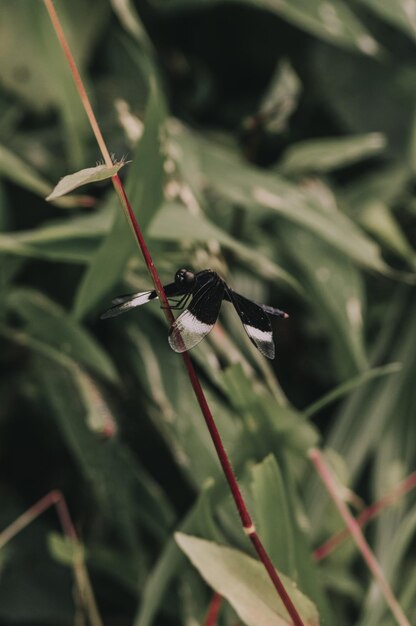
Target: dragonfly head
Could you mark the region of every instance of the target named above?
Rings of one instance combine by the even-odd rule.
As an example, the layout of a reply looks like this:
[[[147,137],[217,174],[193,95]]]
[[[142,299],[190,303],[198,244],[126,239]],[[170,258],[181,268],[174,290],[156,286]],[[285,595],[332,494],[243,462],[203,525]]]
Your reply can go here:
[[[175,282],[178,287],[193,286],[195,279],[195,274],[187,269],[182,268],[177,271],[175,275]]]

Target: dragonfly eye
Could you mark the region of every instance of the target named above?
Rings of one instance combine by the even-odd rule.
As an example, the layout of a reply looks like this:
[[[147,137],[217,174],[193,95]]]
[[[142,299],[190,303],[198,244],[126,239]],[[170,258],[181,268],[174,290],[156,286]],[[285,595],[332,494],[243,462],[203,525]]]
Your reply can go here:
[[[184,269],[179,269],[176,273],[175,278],[175,282],[179,285],[183,285],[185,284],[192,285],[195,279],[195,274],[192,272],[188,270],[183,268]]]

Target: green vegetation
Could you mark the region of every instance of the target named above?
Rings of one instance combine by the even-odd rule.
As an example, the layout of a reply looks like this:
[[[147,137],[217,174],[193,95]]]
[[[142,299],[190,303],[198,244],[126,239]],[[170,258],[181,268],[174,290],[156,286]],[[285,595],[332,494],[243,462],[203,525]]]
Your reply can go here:
[[[207,398],[262,540],[308,626],[391,626],[396,624],[379,590],[350,539],[319,563],[313,550],[344,526],[306,456],[311,447],[320,446],[353,508],[379,499],[415,470],[416,432],[415,174],[416,170],[416,3],[412,0],[147,0],[56,0],[56,5],[114,161],[164,284],[182,267],[217,270],[240,294],[288,311],[291,319],[273,321],[278,358],[268,363],[250,343],[231,306],[224,302],[219,324],[191,353]],[[102,159],[42,1],[1,0],[0,35],[0,625],[176,626],[202,624],[215,590],[223,596],[217,626],[281,626],[289,623],[242,529],[181,360],[168,346],[166,321],[156,301],[114,320],[98,320],[114,296],[153,288],[116,194],[104,171]],[[416,623],[415,496],[410,492],[382,511],[365,533],[410,623]],[[67,537],[50,509],[11,539],[1,533],[35,502],[56,488],[63,494],[81,545]],[[56,493],[51,496],[63,518],[62,500]],[[50,194],[62,177],[63,193]]]

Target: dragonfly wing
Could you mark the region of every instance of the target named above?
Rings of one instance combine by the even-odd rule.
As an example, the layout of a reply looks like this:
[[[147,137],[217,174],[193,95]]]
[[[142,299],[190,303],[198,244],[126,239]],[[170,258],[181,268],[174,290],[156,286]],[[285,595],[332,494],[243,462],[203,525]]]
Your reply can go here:
[[[104,312],[100,317],[101,319],[105,319],[117,316],[133,308],[140,306],[157,297],[156,291],[152,291],[142,292],[116,298],[112,301],[115,305]]]
[[[275,348],[273,340],[271,324],[267,314],[259,305],[228,288],[228,294],[243,324],[245,330],[251,341],[264,356],[270,359],[274,359],[275,355]]]
[[[201,285],[197,284],[192,301],[188,308],[180,315],[172,325],[169,334],[169,343],[172,349],[176,352],[183,352],[189,350],[199,343],[212,329],[218,317],[224,293],[224,282],[213,271],[211,276],[205,276]]]

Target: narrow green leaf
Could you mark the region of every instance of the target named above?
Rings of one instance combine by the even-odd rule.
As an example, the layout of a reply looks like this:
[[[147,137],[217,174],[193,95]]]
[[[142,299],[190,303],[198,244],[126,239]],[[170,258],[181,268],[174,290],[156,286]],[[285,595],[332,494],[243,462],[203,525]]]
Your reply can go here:
[[[14,289],[7,296],[6,306],[15,313],[24,321],[25,330],[28,334],[65,354],[80,364],[108,380],[114,382],[118,381],[118,375],[113,364],[108,356],[86,329],[70,318],[67,312],[40,292],[29,289]]]
[[[330,138],[314,139],[291,145],[284,154],[278,168],[285,174],[308,172],[325,172],[342,167],[381,153],[386,145],[385,137],[380,133],[369,133],[364,135]]]
[[[126,191],[142,231],[145,231],[152,218],[161,205],[163,197],[163,184],[164,176],[162,146],[162,129],[166,115],[166,107],[163,94],[152,79],[150,93],[146,112],[144,132],[132,160],[126,184]],[[111,231],[101,245],[80,284],[74,304],[74,315],[77,319],[84,317],[99,300],[120,280],[128,260],[137,249],[135,239],[128,226],[126,218],[120,206],[117,206],[117,212]]]
[[[280,217],[294,224],[300,229],[309,231],[361,265],[370,269],[389,274],[389,269],[382,259],[379,246],[366,236],[361,229],[336,207],[329,210],[325,202],[307,188],[295,186],[274,173],[251,167],[240,161],[237,155],[232,152],[200,138],[200,148],[201,168],[210,187],[230,202],[238,204],[258,219],[265,215]]]
[[[370,9],[377,15],[389,23],[395,26],[416,40],[416,15],[415,6],[413,0],[359,0],[361,4],[362,4]]]
[[[308,231],[303,232],[291,225],[283,224],[279,232],[287,253],[296,265],[303,284],[307,287],[308,298],[322,324],[323,332],[331,337],[330,348],[337,374],[341,378],[348,378],[368,367],[364,344],[363,323],[365,305],[361,274],[357,268],[334,248],[319,240]],[[290,241],[290,245],[286,248],[285,241]]]
[[[89,391],[85,386],[80,390],[77,369],[72,367],[62,367],[44,357],[36,357],[34,371],[51,412],[59,427],[67,445],[107,519],[116,530],[128,549],[133,551],[140,563],[139,553],[135,552],[137,541],[137,519],[141,522],[153,536],[164,538],[167,526],[172,523],[172,514],[170,508],[161,491],[153,488],[154,482],[138,464],[129,450],[118,437],[111,437],[105,441],[88,426],[88,405],[85,401],[85,393]]]
[[[321,38],[343,47],[355,49],[367,55],[374,56],[379,52],[379,45],[349,7],[347,3],[339,0],[244,0],[249,4],[259,8],[263,8],[280,16],[296,26]]]
[[[275,566],[281,571],[292,578],[296,579],[296,571],[294,547],[294,538],[288,504],[281,472],[274,455],[270,454],[263,461],[252,468],[252,481],[251,485],[259,534],[266,549]]]
[[[239,551],[188,535],[176,532],[175,537],[178,544],[210,586],[228,600],[234,609],[247,626],[289,626],[291,621],[263,565],[259,562]],[[303,620],[309,626],[317,626],[319,622],[319,616],[313,603],[297,589],[296,585],[283,574],[279,574],[285,587]]]
[[[303,411],[304,416],[309,418],[317,413],[330,404],[341,398],[367,382],[376,378],[397,373],[402,369],[401,363],[391,363],[386,365],[368,370],[341,384],[326,394]]]
[[[51,193],[52,185],[43,178],[39,173],[20,157],[4,146],[0,144],[0,174],[5,178],[42,197],[42,198]],[[84,196],[73,196],[66,198],[57,198],[53,203],[64,208],[73,208],[84,204],[89,199]]]

